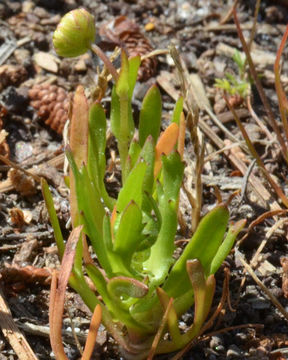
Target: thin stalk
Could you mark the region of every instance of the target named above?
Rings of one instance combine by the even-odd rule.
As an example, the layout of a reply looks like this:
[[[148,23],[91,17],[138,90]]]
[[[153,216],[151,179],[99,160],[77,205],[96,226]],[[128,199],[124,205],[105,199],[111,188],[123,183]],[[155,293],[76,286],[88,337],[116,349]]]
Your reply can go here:
[[[102,310],[100,304],[97,304],[93,313],[86,342],[83,354],[81,360],[87,360],[91,359],[91,358],[94,348],[96,341],[98,331],[101,321]]]
[[[274,65],[275,83],[275,87],[278,99],[279,104],[279,108],[280,114],[284,129],[286,140],[287,142],[288,138],[288,125],[286,113],[287,99],[284,91],[283,90],[281,83],[280,74],[280,60],[287,40],[288,34],[288,24],[287,26],[279,47]]]
[[[260,97],[268,116],[271,125],[275,133],[280,144],[282,154],[286,162],[288,163],[288,156],[287,158],[288,150],[285,141],[281,134],[280,130],[274,117],[272,109],[265,94],[265,93],[258,76],[251,56],[246,42],[239,22],[237,14],[236,9],[233,10],[234,19],[238,34],[240,40],[248,62],[250,71],[259,93]]]
[[[96,44],[92,44],[91,46],[91,50],[101,59],[108,70],[112,76],[116,84],[119,76],[117,71],[116,69],[110,60],[105,54]]]
[[[251,32],[249,41],[248,46],[249,51],[251,51],[251,47],[255,36],[257,23],[257,18],[259,13],[261,0],[257,0],[257,2],[255,6],[254,16],[252,29]],[[247,57],[245,61],[245,67],[246,65]],[[236,9],[236,7],[233,8]]]
[[[258,166],[263,172],[267,180],[278,196],[286,207],[288,207],[288,200],[287,198],[280,188],[272,178],[269,173],[266,169],[265,166],[256,150],[247,133],[245,128],[239,118],[235,110],[231,105],[228,100],[226,96],[224,94],[224,98],[229,109],[232,113],[237,124],[241,132],[252,155],[256,160]]]

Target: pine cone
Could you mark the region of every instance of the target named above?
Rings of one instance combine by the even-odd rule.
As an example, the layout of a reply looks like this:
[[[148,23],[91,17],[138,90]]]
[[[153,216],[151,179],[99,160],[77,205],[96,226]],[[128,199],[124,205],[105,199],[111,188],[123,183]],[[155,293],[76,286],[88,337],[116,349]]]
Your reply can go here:
[[[66,122],[68,118],[68,113],[71,96],[71,94],[68,94],[64,89],[56,85],[44,84],[34,85],[29,91],[29,96],[31,101],[31,105],[37,110],[38,110],[37,114],[40,119],[45,121],[45,124],[55,131],[59,134],[62,134],[63,129]]]
[[[0,66],[0,91],[1,91],[10,85],[14,85],[15,86],[20,84],[26,80],[28,76],[27,70],[22,66],[20,65],[16,65],[6,64]]]
[[[105,39],[105,38],[109,41],[116,43],[117,45],[126,49],[129,57],[133,57],[137,55],[143,56],[143,55],[147,54],[153,50],[153,48],[150,42],[141,32],[139,26],[124,16],[119,16],[111,22],[103,25],[99,30],[99,34]],[[156,58],[152,57],[146,59],[142,61],[138,74],[138,81],[146,81],[151,77],[155,75],[156,70],[157,62]]]

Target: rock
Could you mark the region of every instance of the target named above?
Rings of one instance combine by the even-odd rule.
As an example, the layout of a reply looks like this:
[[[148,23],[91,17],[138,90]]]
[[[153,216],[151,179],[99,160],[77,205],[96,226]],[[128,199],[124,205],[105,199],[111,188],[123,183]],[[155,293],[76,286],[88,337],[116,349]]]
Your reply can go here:
[[[227,357],[225,358],[230,359],[241,359],[239,358],[243,359],[243,354],[241,350],[235,345],[231,345],[227,351],[226,355]]]
[[[219,347],[223,348],[224,350],[223,342],[223,338],[219,335],[214,335],[216,336],[212,336],[209,344],[210,348],[212,348],[214,350],[219,351]]]
[[[40,51],[42,52],[37,52],[33,57],[35,63],[42,68],[48,71],[53,73],[57,73],[58,71],[58,59],[54,56],[51,54],[44,52]]]
[[[22,48],[18,49],[17,48],[14,52],[14,56],[18,64],[21,65],[26,66],[30,64],[31,62],[31,58],[29,50]]]

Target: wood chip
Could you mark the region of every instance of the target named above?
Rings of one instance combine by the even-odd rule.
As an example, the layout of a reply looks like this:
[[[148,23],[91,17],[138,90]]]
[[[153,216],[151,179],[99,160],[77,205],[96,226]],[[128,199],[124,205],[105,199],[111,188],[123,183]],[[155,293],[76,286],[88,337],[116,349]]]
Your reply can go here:
[[[58,64],[57,64],[59,61],[56,57],[51,54],[44,52],[37,52],[33,57],[35,63],[40,67],[48,71],[53,73],[57,73],[58,71]]]
[[[38,360],[35,354],[28,343],[26,339],[14,322],[9,308],[4,298],[3,292],[0,287],[0,326],[4,336],[9,342],[11,346],[17,355],[19,359],[24,360]]]

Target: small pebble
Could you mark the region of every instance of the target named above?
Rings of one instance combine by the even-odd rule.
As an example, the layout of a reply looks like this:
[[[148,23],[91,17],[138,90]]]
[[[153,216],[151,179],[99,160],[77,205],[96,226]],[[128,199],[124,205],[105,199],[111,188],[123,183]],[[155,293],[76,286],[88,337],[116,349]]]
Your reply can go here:
[[[220,336],[214,335],[216,336],[212,336],[209,344],[210,348],[211,348],[218,351],[219,346],[221,345],[223,348],[223,338]]]
[[[243,355],[241,350],[235,345],[231,345],[227,351],[226,355],[227,357],[227,359],[235,359],[242,358],[243,360]]]
[[[264,320],[264,323],[267,324],[273,324],[274,320],[274,316],[270,314],[266,316]]]
[[[270,303],[266,298],[261,297],[257,296],[259,297],[257,298],[248,299],[247,302],[249,302],[252,306],[253,309],[258,310],[269,309],[271,304]]]

